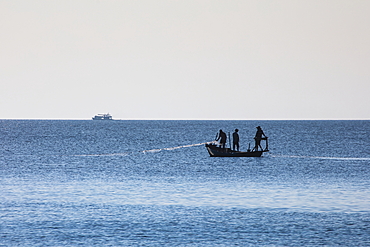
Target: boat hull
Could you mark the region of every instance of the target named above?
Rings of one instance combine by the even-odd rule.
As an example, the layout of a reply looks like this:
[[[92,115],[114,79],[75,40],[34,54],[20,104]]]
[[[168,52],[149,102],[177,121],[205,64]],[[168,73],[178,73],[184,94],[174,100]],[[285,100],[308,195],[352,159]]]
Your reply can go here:
[[[107,114],[99,114],[93,117],[92,120],[113,120],[111,115],[109,113]]]
[[[93,117],[92,120],[114,120],[111,118],[107,118],[97,117]]]
[[[230,148],[220,148],[213,144],[208,144],[204,145],[206,146],[208,152],[211,157],[261,157],[264,151],[250,151],[244,152],[231,150]]]

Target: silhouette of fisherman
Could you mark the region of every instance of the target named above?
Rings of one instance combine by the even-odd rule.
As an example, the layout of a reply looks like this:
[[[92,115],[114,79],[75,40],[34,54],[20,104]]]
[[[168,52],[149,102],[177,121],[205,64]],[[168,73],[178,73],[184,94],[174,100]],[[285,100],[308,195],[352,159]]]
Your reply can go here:
[[[267,137],[266,136],[260,126],[256,127],[257,129],[257,130],[256,134],[254,138],[255,140],[255,145],[254,150],[257,151],[258,151],[258,147],[260,147],[262,151],[263,149],[260,143],[261,143],[261,140],[265,139],[265,141]]]
[[[233,149],[234,151],[236,146],[237,150],[238,152],[239,150],[239,136],[238,131],[240,130],[236,129],[235,128],[235,132],[233,134]]]
[[[227,137],[225,132],[223,132],[220,128],[218,136],[219,137],[215,140],[218,141],[220,142],[220,147],[225,148]]]

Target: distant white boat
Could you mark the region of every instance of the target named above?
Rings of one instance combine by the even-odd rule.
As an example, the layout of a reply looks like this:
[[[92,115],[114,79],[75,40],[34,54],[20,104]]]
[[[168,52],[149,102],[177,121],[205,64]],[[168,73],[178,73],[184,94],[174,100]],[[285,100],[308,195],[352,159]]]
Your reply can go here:
[[[107,114],[100,114],[96,115],[91,119],[94,120],[113,120],[111,115],[109,113]]]

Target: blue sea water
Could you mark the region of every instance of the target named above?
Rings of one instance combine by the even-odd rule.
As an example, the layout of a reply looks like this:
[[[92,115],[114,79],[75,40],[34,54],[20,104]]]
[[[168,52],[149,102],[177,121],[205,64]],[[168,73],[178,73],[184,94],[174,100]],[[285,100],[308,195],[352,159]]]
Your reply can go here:
[[[0,246],[319,246],[370,246],[370,121],[126,121],[0,120]],[[259,158],[210,158],[203,143],[213,140],[219,128],[231,133],[236,128],[240,129],[241,149],[246,150],[250,142],[253,146],[253,137],[259,124],[269,138],[270,151]]]

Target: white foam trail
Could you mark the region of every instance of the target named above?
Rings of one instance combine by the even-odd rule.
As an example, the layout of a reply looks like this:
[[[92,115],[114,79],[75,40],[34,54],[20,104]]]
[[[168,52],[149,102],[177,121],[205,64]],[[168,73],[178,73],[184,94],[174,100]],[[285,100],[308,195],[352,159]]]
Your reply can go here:
[[[153,149],[151,150],[145,150],[140,152],[144,153],[148,153],[146,152],[154,153],[162,151],[164,149]]]
[[[304,156],[286,155],[269,155],[272,157],[279,157],[296,158],[303,158],[320,159],[337,160],[370,160],[370,158],[364,157],[332,157],[314,156]]]
[[[370,158],[361,157],[357,158],[358,157],[313,157],[311,158],[323,159],[338,160],[370,160]]]
[[[213,142],[208,142],[192,144],[179,146],[166,148],[156,149],[147,150],[139,151],[139,153],[155,153],[163,151],[169,151],[178,149],[183,148],[193,147],[207,144],[211,143],[215,143],[215,141],[211,141]],[[91,154],[73,155],[74,156],[84,156],[88,157],[111,156],[127,156],[131,154],[138,153],[133,151],[132,151],[130,152],[119,153],[103,154]]]
[[[207,142],[203,143],[200,143],[185,145],[173,147],[158,149],[146,150],[140,152],[146,153],[149,152],[159,152],[165,150],[169,151],[178,149],[182,148],[193,147],[203,145],[210,143],[213,143],[211,142]]]

